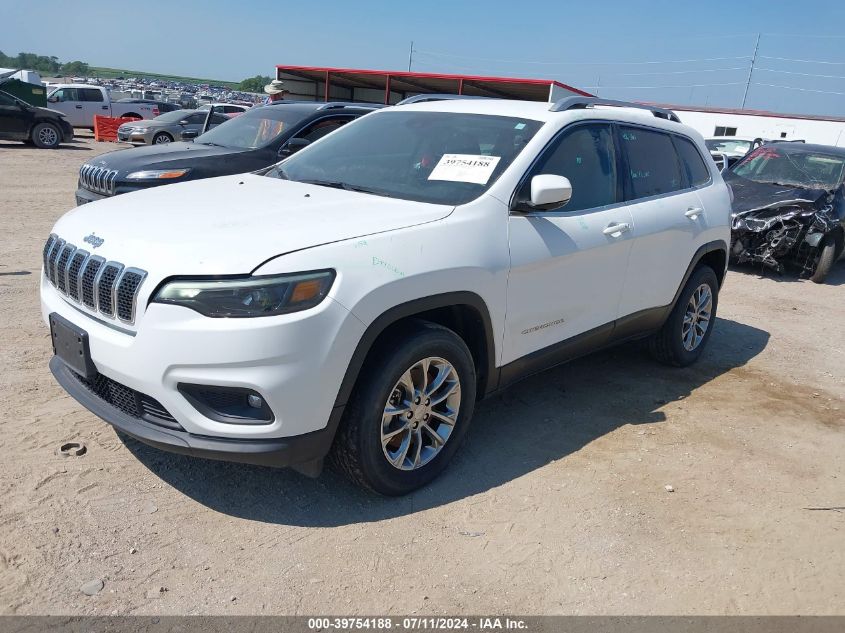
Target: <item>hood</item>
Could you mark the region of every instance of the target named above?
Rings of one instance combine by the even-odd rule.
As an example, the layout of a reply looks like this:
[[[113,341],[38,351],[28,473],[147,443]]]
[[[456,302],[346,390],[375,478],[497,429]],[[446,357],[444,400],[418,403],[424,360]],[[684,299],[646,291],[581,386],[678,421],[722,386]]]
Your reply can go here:
[[[247,174],[169,185],[118,196],[83,205],[65,214],[52,231],[68,242],[106,258],[146,270],[155,281],[175,275],[217,275],[248,274],[269,259],[294,251],[438,220],[449,215],[454,207],[413,202]],[[94,233],[103,243],[93,249],[82,240]],[[339,262],[325,261],[326,268],[336,266]]]
[[[733,199],[732,210],[734,215],[765,209],[776,208],[782,206],[800,206],[813,205],[820,200],[829,196],[831,192],[823,189],[817,189],[768,183],[761,183],[730,174],[726,174],[725,181],[731,190]]]
[[[62,112],[52,109],[44,107],[36,106],[32,106],[37,112],[50,115],[56,118],[66,118],[66,114]]]
[[[169,144],[144,146],[116,151],[101,155],[89,161],[88,164],[117,171],[122,174],[141,169],[154,169],[160,166],[169,168],[176,167],[197,167],[204,163],[210,163],[218,167],[224,167],[226,157],[254,151],[201,144],[190,142],[174,142]],[[222,172],[218,171],[217,176]]]
[[[142,127],[154,127],[158,126],[171,125],[158,121],[151,120],[145,119],[140,119],[142,120],[137,120],[127,123],[122,124],[120,127],[125,128],[131,127],[135,128]]]

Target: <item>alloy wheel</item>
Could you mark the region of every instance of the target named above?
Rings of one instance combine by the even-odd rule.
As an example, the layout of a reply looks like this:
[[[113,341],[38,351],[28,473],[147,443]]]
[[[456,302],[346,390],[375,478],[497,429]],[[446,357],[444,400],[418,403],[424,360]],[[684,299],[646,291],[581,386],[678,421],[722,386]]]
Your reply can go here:
[[[44,126],[38,133],[39,141],[45,145],[50,146],[55,145],[58,141],[58,136],[56,130],[48,126]]]
[[[684,316],[682,326],[682,340],[685,350],[692,352],[699,347],[707,331],[711,320],[713,300],[712,290],[708,284],[701,284],[693,293],[688,303]]]
[[[452,434],[460,410],[461,396],[460,380],[454,367],[445,358],[429,357],[417,362],[402,375],[392,390],[384,409],[381,424],[381,440],[384,456],[393,467],[405,471],[415,470],[427,464],[439,454]]]

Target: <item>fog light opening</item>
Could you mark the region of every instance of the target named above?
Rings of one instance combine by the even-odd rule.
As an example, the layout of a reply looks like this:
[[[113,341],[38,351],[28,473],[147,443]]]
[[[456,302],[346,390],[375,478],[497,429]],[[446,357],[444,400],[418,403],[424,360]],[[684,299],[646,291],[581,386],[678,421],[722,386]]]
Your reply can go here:
[[[177,387],[179,391],[198,412],[212,420],[228,424],[252,425],[259,424],[268,424],[274,422],[274,415],[266,401],[257,391],[247,388],[179,383]]]

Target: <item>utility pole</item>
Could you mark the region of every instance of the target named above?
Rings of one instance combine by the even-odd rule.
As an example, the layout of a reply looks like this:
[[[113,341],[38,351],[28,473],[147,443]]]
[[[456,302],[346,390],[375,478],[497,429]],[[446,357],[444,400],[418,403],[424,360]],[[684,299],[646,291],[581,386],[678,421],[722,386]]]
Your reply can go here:
[[[750,86],[754,68],[756,61],[758,53],[760,40],[760,35],[758,32],[757,36],[754,53],[752,59],[747,81],[742,101],[741,109],[745,109],[746,102]]]
[[[408,71],[409,72],[411,72],[413,56],[414,49],[413,46],[413,41],[411,41],[409,50]]]

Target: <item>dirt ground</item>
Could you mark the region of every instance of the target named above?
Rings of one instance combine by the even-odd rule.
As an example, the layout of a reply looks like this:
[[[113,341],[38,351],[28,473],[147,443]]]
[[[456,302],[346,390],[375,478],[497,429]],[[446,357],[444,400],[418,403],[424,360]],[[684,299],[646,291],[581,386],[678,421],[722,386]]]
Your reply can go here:
[[[49,373],[50,337],[39,315],[37,294],[41,248],[56,218],[72,207],[77,171],[82,162],[117,146],[87,139],[53,152],[0,142],[0,421],[0,614],[431,614],[510,613],[531,614],[845,614],[845,291],[845,263],[840,262],[826,285],[746,271],[730,272],[720,300],[718,324],[703,360],[691,369],[675,370],[654,364],[636,344],[593,356],[533,378],[480,405],[465,446],[445,475],[425,490],[401,499],[384,499],[358,490],[332,471],[313,481],[292,472],[212,462],[165,454],[136,443],[123,445],[112,429],[66,396]],[[84,457],[58,457],[56,447],[70,439],[87,444]],[[79,587],[93,579],[105,582],[98,594],[86,596]]]

